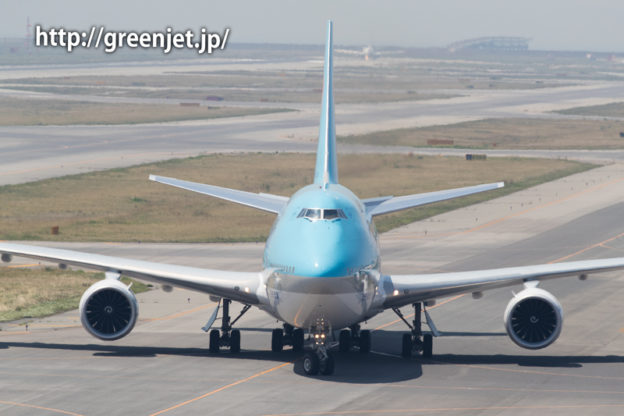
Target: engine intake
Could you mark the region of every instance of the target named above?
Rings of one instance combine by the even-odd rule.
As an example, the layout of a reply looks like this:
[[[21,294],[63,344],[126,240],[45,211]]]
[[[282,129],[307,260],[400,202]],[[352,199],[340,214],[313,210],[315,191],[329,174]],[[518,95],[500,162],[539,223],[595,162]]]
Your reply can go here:
[[[509,303],[504,314],[504,320],[507,333],[514,342],[521,347],[528,349],[539,349],[547,347],[559,337],[563,322],[563,313],[561,305],[553,295],[543,289],[532,287],[519,292]]]
[[[128,287],[118,280],[112,279],[104,279],[92,285],[81,297],[79,310],[83,327],[92,335],[102,340],[111,341],[124,337],[134,328],[138,315],[138,304],[135,295]]]

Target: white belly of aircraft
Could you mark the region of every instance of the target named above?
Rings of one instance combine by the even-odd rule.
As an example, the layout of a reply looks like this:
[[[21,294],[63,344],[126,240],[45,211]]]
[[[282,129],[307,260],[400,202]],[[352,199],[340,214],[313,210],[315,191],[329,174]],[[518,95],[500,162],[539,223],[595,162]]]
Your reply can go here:
[[[333,330],[341,329],[362,321],[368,316],[375,292],[375,287],[353,276],[330,278],[287,276],[281,276],[269,279],[266,287],[270,313],[294,326],[306,329],[321,322],[325,323]]]

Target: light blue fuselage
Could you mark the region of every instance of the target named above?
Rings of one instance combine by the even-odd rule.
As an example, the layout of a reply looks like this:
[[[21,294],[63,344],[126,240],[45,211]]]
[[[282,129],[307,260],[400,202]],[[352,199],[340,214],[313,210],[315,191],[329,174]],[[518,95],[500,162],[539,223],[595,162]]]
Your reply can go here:
[[[264,267],[271,272],[266,282],[267,293],[273,314],[292,325],[305,328],[320,324],[337,329],[357,323],[366,318],[374,298],[379,277],[379,249],[373,223],[367,218],[363,204],[350,190],[339,184],[313,184],[303,188],[294,195],[276,220],[267,241],[264,256]],[[326,219],[310,219],[302,215],[302,209],[340,210],[344,217]]]
[[[338,182],[333,92],[332,23],[328,21],[324,68],[322,103],[314,183],[301,189],[290,198],[287,204],[279,213],[267,241],[264,256],[266,294],[268,303],[267,312],[292,325],[308,329],[314,327],[316,332],[324,332],[356,324],[375,314],[372,308],[376,294],[378,300],[384,296],[378,291],[380,254],[374,226],[359,198]],[[328,214],[323,216],[305,215],[306,209],[312,212]]]

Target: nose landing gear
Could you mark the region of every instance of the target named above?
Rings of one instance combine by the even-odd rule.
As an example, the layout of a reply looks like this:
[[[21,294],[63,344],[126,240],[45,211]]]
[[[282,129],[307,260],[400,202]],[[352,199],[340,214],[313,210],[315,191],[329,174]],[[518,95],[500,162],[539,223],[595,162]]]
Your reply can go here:
[[[319,373],[322,375],[330,375],[334,373],[335,361],[333,355],[328,351],[324,345],[318,347],[311,351],[305,353],[303,359],[303,368],[306,375],[316,375]]]
[[[303,358],[303,369],[306,375],[331,375],[334,371],[335,363],[333,355],[329,352],[329,348],[335,344],[330,345],[329,338],[331,331],[326,327],[324,321],[319,324],[310,328],[306,349]],[[273,352],[282,352],[284,345],[292,345],[292,352],[298,352],[303,351],[306,342],[304,338],[304,330],[301,328],[295,328],[291,325],[284,323],[283,328],[277,328],[272,331],[271,348]]]
[[[334,373],[335,362],[334,358],[329,349],[337,343],[330,345],[329,338],[331,330],[322,320],[310,328],[310,337],[312,350],[305,353],[303,359],[303,369],[306,375],[315,375],[319,373],[323,375],[330,375]]]

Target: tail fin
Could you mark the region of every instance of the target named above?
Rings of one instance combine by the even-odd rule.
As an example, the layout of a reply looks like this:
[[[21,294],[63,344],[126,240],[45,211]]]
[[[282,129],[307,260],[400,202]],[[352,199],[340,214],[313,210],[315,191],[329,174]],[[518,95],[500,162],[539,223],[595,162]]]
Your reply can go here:
[[[322,106],[316,165],[315,170],[314,183],[322,186],[338,183],[338,178],[335,131],[334,112],[333,85],[333,52],[332,39],[333,25],[332,21],[328,21],[327,26],[327,35],[325,52]]]

